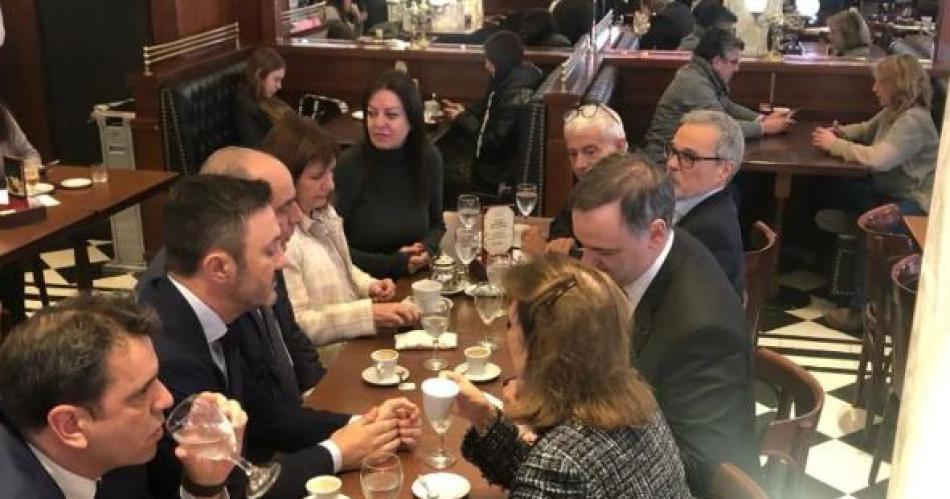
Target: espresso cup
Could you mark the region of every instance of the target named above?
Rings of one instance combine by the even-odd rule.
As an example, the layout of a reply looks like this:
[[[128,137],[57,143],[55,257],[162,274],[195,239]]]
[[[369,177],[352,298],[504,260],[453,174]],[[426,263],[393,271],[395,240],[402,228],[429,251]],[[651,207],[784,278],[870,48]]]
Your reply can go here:
[[[429,279],[423,279],[412,283],[413,296],[421,308],[425,309],[429,308],[435,303],[442,299],[441,292],[443,287],[441,283],[437,281]]]
[[[389,378],[395,374],[399,355],[397,351],[392,349],[379,349],[381,350],[376,350],[371,353],[371,358],[375,364],[376,371],[379,379],[384,380]]]
[[[306,483],[306,489],[313,499],[336,499],[338,496],[342,487],[342,482],[340,478],[332,475],[321,475],[309,479]]]
[[[467,374],[478,376],[484,374],[491,353],[490,350],[482,346],[473,346],[465,349],[464,354],[467,365]]]

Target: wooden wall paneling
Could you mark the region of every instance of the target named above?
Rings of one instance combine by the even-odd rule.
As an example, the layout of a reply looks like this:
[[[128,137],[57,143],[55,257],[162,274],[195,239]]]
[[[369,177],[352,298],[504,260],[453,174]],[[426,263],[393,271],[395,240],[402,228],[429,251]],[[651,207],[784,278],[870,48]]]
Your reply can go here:
[[[264,44],[273,45],[275,42],[273,30],[265,30],[265,24],[276,26],[277,11],[275,5],[277,0],[231,0],[233,4],[233,17],[240,25],[242,44]],[[270,38],[264,38],[265,31],[269,34]]]
[[[544,101],[546,109],[544,194],[543,198],[542,215],[550,217],[555,216],[567,202],[574,183],[573,173],[568,156],[563,131],[563,115],[578,104],[582,95],[565,93],[546,94]]]
[[[179,37],[183,37],[234,22],[236,18],[233,4],[233,0],[203,0],[199,2],[192,0],[174,0],[176,7],[176,16],[179,29]]]

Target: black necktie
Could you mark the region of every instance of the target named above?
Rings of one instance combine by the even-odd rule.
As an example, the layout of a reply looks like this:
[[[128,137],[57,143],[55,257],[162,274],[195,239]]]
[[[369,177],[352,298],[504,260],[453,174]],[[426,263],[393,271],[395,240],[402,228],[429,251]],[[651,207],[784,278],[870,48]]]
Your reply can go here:
[[[279,325],[272,311],[268,306],[251,313],[259,328],[265,332],[266,344],[270,347],[271,355],[282,392],[288,397],[299,401],[301,392],[297,382],[293,365],[282,336]]]

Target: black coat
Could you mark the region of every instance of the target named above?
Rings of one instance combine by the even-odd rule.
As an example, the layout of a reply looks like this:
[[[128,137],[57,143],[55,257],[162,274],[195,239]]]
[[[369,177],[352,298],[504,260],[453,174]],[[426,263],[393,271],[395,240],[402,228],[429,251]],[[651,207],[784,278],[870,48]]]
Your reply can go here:
[[[672,1],[663,9],[652,17],[650,28],[640,41],[639,48],[644,49],[676,50],[684,37],[692,32],[695,20],[688,6],[678,1]]]
[[[741,299],[744,291],[744,260],[741,230],[739,226],[737,210],[732,197],[726,188],[704,199],[675,224],[689,233],[702,243],[712,254]]]
[[[259,147],[264,138],[273,126],[272,122],[260,106],[257,101],[245,87],[241,87],[235,94],[231,112],[231,119],[237,138],[237,145],[254,148]]]
[[[701,243],[681,229],[675,229],[674,241],[667,258],[635,309],[631,356],[634,365],[654,388],[658,402],[678,444],[692,492],[699,497],[705,495],[713,471],[719,462],[733,462],[752,474],[758,467],[754,428],[753,367],[752,349],[744,328],[744,314],[742,305],[715,261]]]

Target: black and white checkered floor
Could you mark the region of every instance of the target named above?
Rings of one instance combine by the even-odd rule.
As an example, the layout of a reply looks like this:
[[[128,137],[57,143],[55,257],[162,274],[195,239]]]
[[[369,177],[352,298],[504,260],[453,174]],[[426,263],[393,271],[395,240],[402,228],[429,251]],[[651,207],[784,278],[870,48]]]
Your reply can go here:
[[[764,313],[760,344],[778,351],[809,370],[823,386],[827,395],[815,442],[808,457],[807,476],[801,485],[798,496],[802,499],[869,499],[885,497],[890,468],[886,461],[882,464],[877,483],[869,488],[867,480],[872,458],[863,431],[866,414],[863,409],[851,407],[861,339],[827,327],[821,318],[832,302],[828,300],[823,276],[811,270],[790,268],[783,270],[779,280],[781,290],[777,302],[800,302],[808,305],[792,308],[773,305]],[[42,258],[47,268],[44,275],[52,302],[76,294],[73,253],[69,250],[43,253]],[[93,264],[94,288],[101,291],[122,291],[134,288],[135,280],[132,274],[110,272],[105,265],[113,255],[111,241],[92,240],[90,244],[90,260]],[[41,306],[31,273],[26,273],[27,311],[37,310]],[[770,404],[763,395],[757,405],[757,413],[761,419],[769,418]]]

